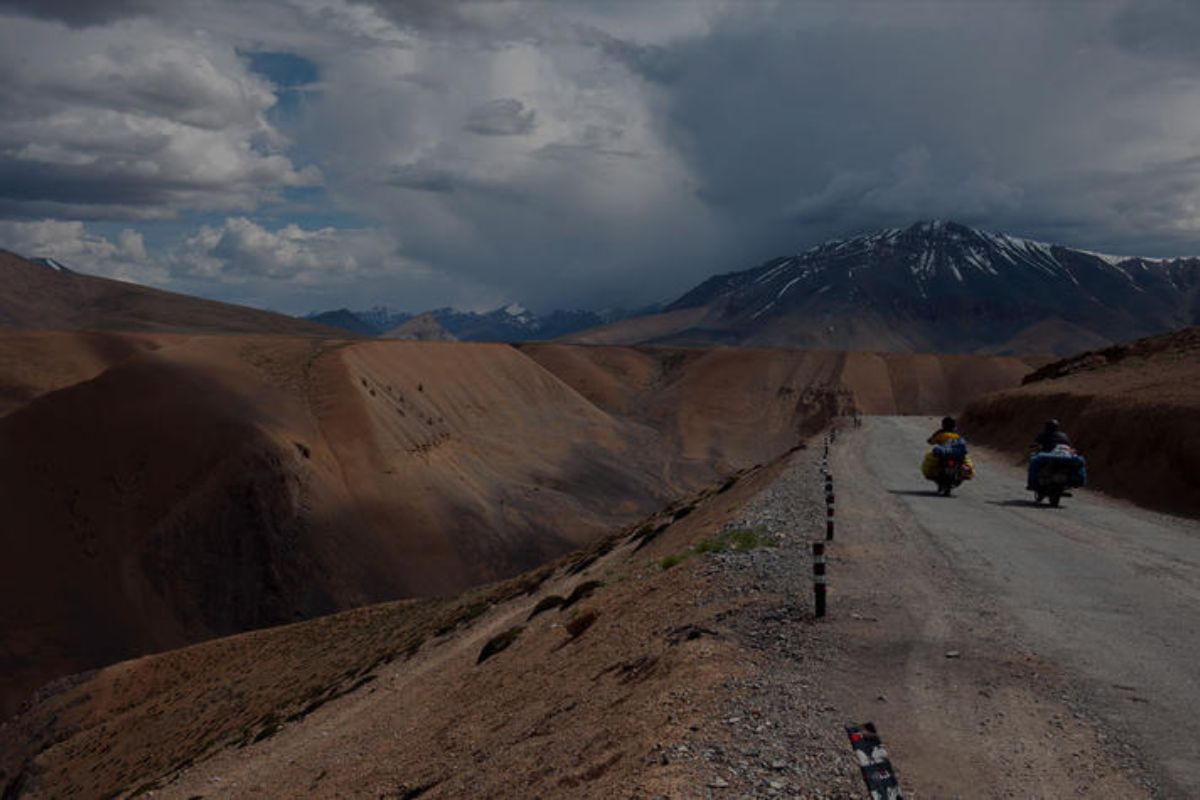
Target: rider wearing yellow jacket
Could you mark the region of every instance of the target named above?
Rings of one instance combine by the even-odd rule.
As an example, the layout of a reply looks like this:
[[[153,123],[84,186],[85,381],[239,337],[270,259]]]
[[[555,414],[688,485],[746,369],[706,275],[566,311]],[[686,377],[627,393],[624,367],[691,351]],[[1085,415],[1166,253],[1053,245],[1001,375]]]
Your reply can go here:
[[[930,436],[926,443],[934,446],[943,445],[962,438],[956,430],[956,421],[951,417],[946,417],[942,419],[941,427]],[[934,480],[936,476],[937,459],[932,450],[926,453],[922,463],[922,473],[927,479]],[[968,480],[974,477],[974,465],[969,455],[963,458],[963,477]]]

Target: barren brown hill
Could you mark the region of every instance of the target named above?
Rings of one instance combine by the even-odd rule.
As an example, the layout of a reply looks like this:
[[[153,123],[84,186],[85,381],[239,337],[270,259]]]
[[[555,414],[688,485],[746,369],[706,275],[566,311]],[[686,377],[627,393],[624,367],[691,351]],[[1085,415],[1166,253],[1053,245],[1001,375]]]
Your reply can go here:
[[[1090,483],[1104,491],[1148,506],[1191,515],[1200,515],[1200,454],[1195,445],[1200,439],[1200,329],[1190,329],[1091,352],[1045,366],[1030,376],[1025,386],[984,397],[969,406],[962,422],[974,439],[1022,454],[1047,418],[1057,418],[1088,461]]]
[[[280,314],[158,290],[130,283],[70,272],[61,272],[38,265],[7,251],[0,250],[0,283],[5,289],[0,295],[0,327],[53,330],[186,331],[224,333],[264,333],[346,338],[346,332]]]
[[[171,337],[164,335],[145,335],[92,331],[21,331],[0,329],[0,417],[47,392],[87,380],[143,351],[155,350]]]
[[[1,575],[6,711],[24,693],[49,677],[196,640],[386,599],[441,593],[509,575],[585,543],[623,516],[635,515],[680,490],[666,477],[669,453],[651,430],[619,421],[597,409],[533,362],[507,346],[332,342],[312,339],[188,336],[156,351],[140,353],[86,381],[43,394],[0,419],[0,501],[6,509]]]
[[[836,413],[942,413],[986,391],[1015,384],[1030,367],[1020,359],[757,350],[688,350],[305,339],[267,336],[139,335],[11,332],[0,337],[0,384],[8,394],[0,426],[0,503],[6,510],[0,578],[0,639],[5,649],[4,710],[48,678],[208,638],[385,600],[447,593],[509,576],[592,541],[597,535],[722,475],[775,458]],[[30,357],[56,366],[43,371],[31,366]]]
[[[821,407],[827,414],[939,414],[954,411],[988,392],[1016,386],[1030,370],[1047,362],[1045,357],[988,356],[773,349],[618,347],[528,343],[520,349],[602,408],[643,419],[668,432],[697,457],[738,448],[754,448],[764,435],[781,424],[778,417],[787,410]],[[745,455],[763,460],[764,450],[755,456]]]
[[[15,796],[170,797],[226,796],[413,797],[507,797],[526,797],[674,795],[705,780],[702,762],[670,758],[660,743],[686,735],[716,707],[715,695],[729,681],[754,669],[743,651],[710,624],[731,606],[696,600],[704,581],[686,567],[663,569],[661,559],[713,538],[722,523],[779,471],[773,468],[751,470],[738,481],[707,489],[566,559],[453,599],[393,603],[223,639],[118,664],[48,687],[19,718],[0,728],[0,786]]]

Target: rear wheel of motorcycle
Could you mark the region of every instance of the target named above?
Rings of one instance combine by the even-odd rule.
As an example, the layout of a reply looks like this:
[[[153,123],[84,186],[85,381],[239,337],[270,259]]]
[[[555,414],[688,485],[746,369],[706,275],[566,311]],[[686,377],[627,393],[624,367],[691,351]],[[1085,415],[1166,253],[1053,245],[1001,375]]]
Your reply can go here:
[[[1056,508],[1059,507],[1060,499],[1060,495],[1056,494],[1049,495],[1049,505]]]

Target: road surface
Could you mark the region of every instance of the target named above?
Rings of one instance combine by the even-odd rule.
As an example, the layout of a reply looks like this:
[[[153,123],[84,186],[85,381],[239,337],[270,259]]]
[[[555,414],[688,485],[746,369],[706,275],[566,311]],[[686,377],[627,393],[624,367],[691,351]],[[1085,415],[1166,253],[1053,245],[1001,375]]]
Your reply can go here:
[[[1006,796],[999,786],[1016,786],[1011,796],[1055,796],[1065,791],[1093,796],[1121,796],[1128,790],[1120,781],[1148,779],[1152,793],[1167,797],[1200,797],[1200,523],[1150,512],[1082,490],[1057,509],[1034,505],[1024,486],[1024,469],[1007,455],[975,449],[978,477],[947,498],[939,497],[917,468],[934,419],[876,416],[839,437],[831,457],[837,492],[838,532],[831,567],[831,609],[856,636],[852,672],[861,689],[842,698],[855,713],[887,720],[902,777],[906,751],[926,796]],[[1087,749],[1121,774],[1106,784],[1070,767]],[[970,755],[991,765],[973,771]]]

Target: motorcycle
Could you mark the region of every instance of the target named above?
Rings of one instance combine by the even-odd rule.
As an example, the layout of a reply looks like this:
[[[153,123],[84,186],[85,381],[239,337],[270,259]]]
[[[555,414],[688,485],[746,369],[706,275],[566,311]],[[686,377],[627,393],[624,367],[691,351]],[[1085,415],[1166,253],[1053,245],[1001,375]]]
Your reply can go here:
[[[1030,459],[1036,459],[1036,463],[1031,464],[1031,489],[1034,493],[1035,503],[1039,504],[1045,499],[1051,507],[1059,508],[1061,497],[1070,496],[1070,489],[1086,486],[1086,467],[1084,459],[1072,450],[1065,449],[1048,453],[1033,453]]]
[[[953,454],[936,454],[937,462],[934,468],[932,478],[937,486],[938,495],[950,497],[953,489],[961,485],[966,477],[966,472],[963,459]]]
[[[968,480],[974,477],[974,467],[969,455],[965,440],[958,438],[936,445],[926,454],[921,467],[923,476],[937,485],[938,494],[947,497],[951,496],[952,490]]]

